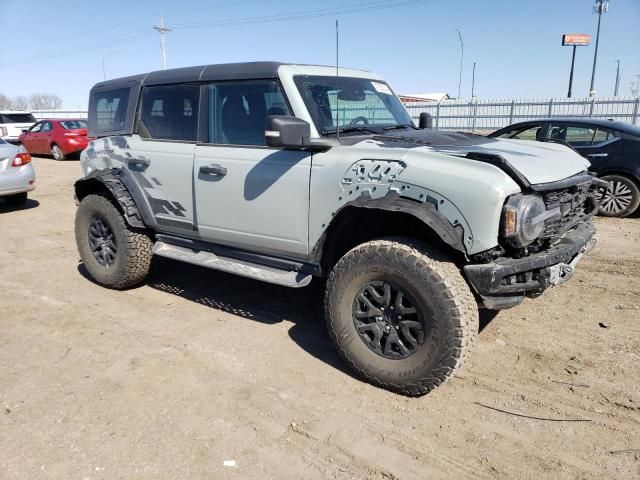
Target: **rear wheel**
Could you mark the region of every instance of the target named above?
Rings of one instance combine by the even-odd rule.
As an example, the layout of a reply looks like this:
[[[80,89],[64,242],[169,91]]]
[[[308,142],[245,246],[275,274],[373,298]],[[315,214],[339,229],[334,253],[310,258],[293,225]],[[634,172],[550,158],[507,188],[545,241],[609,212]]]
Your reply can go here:
[[[25,204],[27,200],[27,193],[25,192],[21,193],[10,195],[3,197],[6,203],[11,206],[20,206]]]
[[[600,213],[605,216],[612,217],[626,217],[630,215],[637,209],[640,204],[640,191],[637,184],[631,179],[625,176],[619,175],[608,175],[601,178],[609,183],[609,185],[606,191],[602,194]]]
[[[119,210],[110,199],[102,195],[93,194],[84,198],[77,209],[75,227],[76,242],[81,259],[87,270],[96,282],[106,287],[116,289],[124,289],[142,282],[148,274],[152,256],[152,241],[145,231],[135,230],[127,224]]]
[[[427,393],[449,379],[462,364],[476,337],[478,330],[478,312],[476,300],[456,265],[444,254],[427,245],[402,238],[389,238],[366,243],[352,249],[338,262],[329,276],[325,300],[326,317],[330,334],[341,356],[354,371],[373,384],[407,395],[419,395]]]
[[[61,149],[57,144],[52,144],[51,147],[51,153],[54,159],[54,160],[59,161],[65,160],[66,156],[65,155]]]

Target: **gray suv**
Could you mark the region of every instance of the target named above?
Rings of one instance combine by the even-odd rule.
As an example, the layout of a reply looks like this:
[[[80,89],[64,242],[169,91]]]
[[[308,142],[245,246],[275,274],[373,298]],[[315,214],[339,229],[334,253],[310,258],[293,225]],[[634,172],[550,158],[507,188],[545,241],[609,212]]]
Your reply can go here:
[[[408,395],[425,394],[452,377],[470,350],[478,332],[478,308],[496,310],[509,308],[571,278],[577,262],[593,244],[594,228],[591,218],[598,210],[598,191],[607,184],[587,173],[588,161],[564,145],[489,138],[417,127],[388,84],[372,72],[329,67],[262,62],[180,68],[117,79],[95,85],[90,94],[89,135],[96,138],[80,156],[84,176],[74,184],[78,207],[75,226],[78,249],[86,269],[97,283],[113,289],[125,289],[145,280],[153,254],[297,289],[308,285],[314,276],[326,279],[325,312],[329,333],[345,362],[363,378],[375,384]]]

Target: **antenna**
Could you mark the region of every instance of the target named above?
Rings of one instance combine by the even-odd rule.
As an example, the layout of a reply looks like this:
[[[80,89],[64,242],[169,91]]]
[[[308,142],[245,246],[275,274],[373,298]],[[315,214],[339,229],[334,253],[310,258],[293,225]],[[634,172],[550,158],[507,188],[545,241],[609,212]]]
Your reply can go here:
[[[339,23],[337,19],[335,23],[336,33],[336,137],[339,142],[340,137],[339,130],[339,91],[339,56]]]
[[[160,26],[155,26],[152,28],[160,33],[160,47],[162,52],[163,66],[163,70],[166,70],[167,66],[166,58],[165,39],[165,33],[173,31],[172,29],[165,26],[163,17],[161,15],[160,20]]]

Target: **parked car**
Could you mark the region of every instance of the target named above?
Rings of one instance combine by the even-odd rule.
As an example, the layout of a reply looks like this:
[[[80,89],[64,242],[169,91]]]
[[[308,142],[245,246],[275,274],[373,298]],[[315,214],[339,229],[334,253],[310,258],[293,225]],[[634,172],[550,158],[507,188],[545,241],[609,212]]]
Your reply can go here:
[[[125,289],[146,279],[153,254],[289,287],[305,287],[313,277],[326,277],[325,310],[328,330],[341,356],[353,370],[370,382],[411,396],[429,392],[452,376],[470,350],[479,329],[478,306],[496,310],[512,307],[570,279],[579,260],[593,244],[594,226],[591,217],[598,211],[597,191],[607,184],[587,173],[588,161],[562,145],[516,142],[418,128],[385,80],[367,71],[341,69],[337,79],[335,67],[292,65],[267,62],[204,66],[161,71],[98,83],[90,92],[89,135],[97,137],[80,156],[84,176],[74,184],[78,206],[75,223],[77,247],[87,272],[96,282],[108,288]]]
[[[29,112],[17,111],[0,111],[0,138],[8,142],[17,143],[19,135],[21,134],[23,129],[29,128],[36,122],[36,118]]]
[[[27,200],[27,192],[34,190],[35,186],[35,172],[31,160],[30,154],[22,147],[8,143],[0,138],[0,198],[10,205],[23,205]]]
[[[492,138],[535,140],[545,142],[567,143],[591,162],[589,169],[608,182],[609,186],[602,200],[601,213],[606,216],[617,217],[626,217],[635,212],[640,204],[640,128],[625,123],[607,120],[593,119],[557,119],[556,118],[516,123],[490,134]]]
[[[55,160],[63,160],[68,156],[72,154],[77,153],[85,149],[88,143],[87,132],[87,122],[83,119],[47,119],[38,122],[27,130],[23,131],[19,138],[19,142],[23,144],[28,151],[33,154],[51,154]]]

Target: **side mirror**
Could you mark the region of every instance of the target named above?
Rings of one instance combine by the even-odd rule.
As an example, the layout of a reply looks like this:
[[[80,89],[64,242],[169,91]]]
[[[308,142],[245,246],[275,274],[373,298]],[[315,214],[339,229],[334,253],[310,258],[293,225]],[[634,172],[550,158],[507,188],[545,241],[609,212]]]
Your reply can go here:
[[[22,129],[21,132],[24,133],[28,133],[28,129]]]
[[[310,124],[296,117],[283,115],[270,115],[266,117],[265,126],[265,135],[266,145],[270,147],[283,148],[303,148],[309,145],[310,133]]]
[[[424,112],[422,112],[419,117],[419,128],[422,129],[432,129],[433,127],[433,118],[431,114]]]

